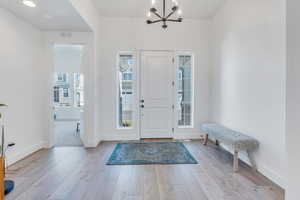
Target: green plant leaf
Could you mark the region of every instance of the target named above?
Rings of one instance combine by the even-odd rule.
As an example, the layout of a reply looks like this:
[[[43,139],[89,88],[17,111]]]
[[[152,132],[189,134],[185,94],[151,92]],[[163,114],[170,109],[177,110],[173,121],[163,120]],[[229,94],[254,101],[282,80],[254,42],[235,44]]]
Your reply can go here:
[[[8,105],[4,104],[0,104],[0,107],[6,107]],[[0,112],[0,120],[2,116],[2,115]]]

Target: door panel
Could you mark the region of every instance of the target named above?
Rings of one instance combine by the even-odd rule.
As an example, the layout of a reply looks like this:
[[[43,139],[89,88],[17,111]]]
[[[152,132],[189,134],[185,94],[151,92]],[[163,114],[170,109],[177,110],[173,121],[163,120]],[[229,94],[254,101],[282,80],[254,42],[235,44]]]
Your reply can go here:
[[[167,52],[143,52],[141,58],[141,99],[145,102],[140,104],[144,106],[141,110],[141,138],[172,138],[173,118],[173,92],[174,90],[172,82],[174,81],[174,74],[173,57],[173,53]]]

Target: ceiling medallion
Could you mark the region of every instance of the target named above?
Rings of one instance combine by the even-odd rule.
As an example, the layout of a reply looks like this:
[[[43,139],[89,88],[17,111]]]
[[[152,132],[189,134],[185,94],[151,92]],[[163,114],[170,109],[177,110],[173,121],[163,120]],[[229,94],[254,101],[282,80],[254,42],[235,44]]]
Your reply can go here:
[[[179,8],[177,0],[172,0],[172,6],[171,10],[169,14],[166,13],[166,0],[163,0],[163,9],[162,14],[159,14],[157,9],[155,8],[156,0],[151,0],[152,4],[152,6],[150,10],[147,15],[148,19],[149,18],[146,22],[148,23],[146,24],[152,24],[161,22],[163,23],[162,28],[166,29],[168,27],[167,22],[182,22],[183,18],[182,17],[182,12]],[[175,14],[177,14],[176,19],[175,19],[171,17]],[[152,18],[153,15],[153,20]]]

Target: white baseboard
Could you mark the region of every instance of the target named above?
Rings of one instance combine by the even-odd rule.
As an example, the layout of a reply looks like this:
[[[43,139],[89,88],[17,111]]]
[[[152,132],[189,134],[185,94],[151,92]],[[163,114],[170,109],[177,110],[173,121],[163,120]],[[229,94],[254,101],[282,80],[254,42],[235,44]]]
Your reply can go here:
[[[133,140],[137,140],[141,139],[135,134],[124,133],[120,134],[106,134],[102,136],[102,140],[105,141],[117,141],[126,140],[124,141],[129,140],[127,141]]]
[[[287,181],[281,176],[276,172],[273,170],[261,164],[258,164],[258,171],[265,176],[278,185],[284,189],[288,188],[287,187]]]
[[[174,135],[174,139],[180,139],[178,140],[182,139],[183,140],[188,139],[186,140],[191,139],[201,139],[203,138],[203,134],[198,132],[189,132],[187,133],[175,133]]]
[[[259,173],[260,173],[284,189],[286,188],[287,184],[286,180],[276,172],[268,167],[262,163],[257,162],[257,169]],[[241,152],[239,156],[239,159],[246,163],[247,165],[251,166],[250,162],[248,159],[247,154],[246,156],[244,152]],[[223,144],[221,144],[221,147],[232,154],[233,154],[233,150],[225,145]]]
[[[87,148],[96,148],[101,141],[102,140],[98,140],[94,141],[91,140],[87,141],[85,144],[84,142],[84,147]]]
[[[8,166],[9,166],[21,160],[35,152],[41,149],[46,148],[46,142],[40,142],[40,143],[33,145],[29,147],[25,148],[19,152],[14,153],[6,157],[6,162]]]
[[[123,133],[125,134],[109,134],[103,135],[102,140],[103,141],[112,141],[129,140],[127,141],[134,140],[139,140],[140,138],[141,137],[134,135],[136,134],[129,134]],[[175,133],[174,135],[174,139],[201,139],[203,136],[204,135],[198,132],[191,132],[189,133]]]

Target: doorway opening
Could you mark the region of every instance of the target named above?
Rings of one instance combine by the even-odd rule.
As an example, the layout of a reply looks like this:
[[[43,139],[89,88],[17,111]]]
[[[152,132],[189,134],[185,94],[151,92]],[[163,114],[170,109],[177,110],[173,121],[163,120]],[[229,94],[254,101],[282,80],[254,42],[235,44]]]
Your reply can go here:
[[[83,131],[84,93],[84,77],[81,72],[84,47],[83,45],[65,44],[56,44],[53,46],[54,64],[54,74],[53,97],[53,112],[54,126],[53,130],[54,134],[54,146],[58,147],[61,146],[83,146],[82,138],[84,134]]]

